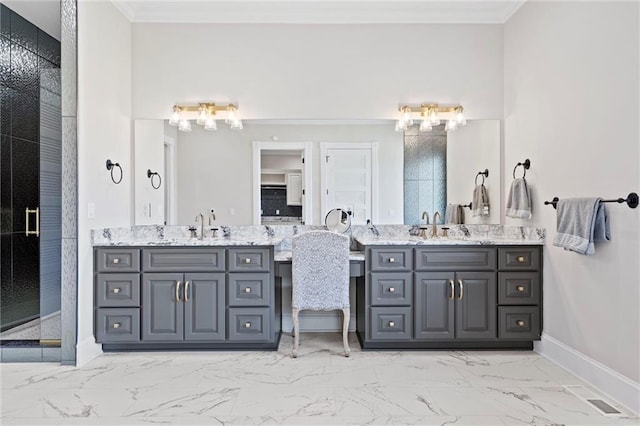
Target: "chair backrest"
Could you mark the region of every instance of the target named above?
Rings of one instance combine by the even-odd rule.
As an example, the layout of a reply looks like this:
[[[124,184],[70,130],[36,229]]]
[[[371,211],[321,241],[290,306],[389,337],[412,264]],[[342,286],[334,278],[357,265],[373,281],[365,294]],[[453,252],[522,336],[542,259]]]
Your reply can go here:
[[[311,231],[293,237],[292,242],[292,307],[298,309],[323,310],[344,309],[349,307],[349,252],[350,240],[348,236],[328,231]]]

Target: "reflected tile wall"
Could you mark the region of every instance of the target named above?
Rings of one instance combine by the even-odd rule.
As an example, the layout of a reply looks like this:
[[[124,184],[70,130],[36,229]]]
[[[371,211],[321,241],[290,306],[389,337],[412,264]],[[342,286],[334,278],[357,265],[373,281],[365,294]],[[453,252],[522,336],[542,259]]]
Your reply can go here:
[[[421,223],[422,212],[427,211],[432,222],[435,210],[443,216],[446,203],[446,144],[447,140],[443,125],[435,127],[432,132],[419,132],[419,126],[415,125],[406,130],[404,137],[404,224],[411,224]]]

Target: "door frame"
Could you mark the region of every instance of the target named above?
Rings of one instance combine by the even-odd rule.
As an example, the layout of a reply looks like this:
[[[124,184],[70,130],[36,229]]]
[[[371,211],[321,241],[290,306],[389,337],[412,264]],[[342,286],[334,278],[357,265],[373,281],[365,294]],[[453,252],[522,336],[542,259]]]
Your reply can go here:
[[[253,164],[252,169],[253,173],[252,182],[253,195],[252,218],[254,225],[261,225],[261,215],[260,210],[261,200],[261,192],[260,188],[261,180],[261,157],[262,151],[275,150],[302,151],[304,160],[302,167],[304,177],[303,182],[303,220],[306,225],[311,225],[313,222],[313,190],[312,177],[313,169],[311,165],[313,164],[313,142],[271,142],[253,141]]]
[[[327,182],[326,184],[327,174],[326,167],[327,163],[321,159],[326,158],[328,149],[352,149],[371,150],[371,218],[372,223],[377,223],[378,219],[378,193],[379,189],[378,174],[378,142],[370,141],[372,142],[320,142],[320,182],[321,186],[320,193],[320,208],[321,206],[320,216],[324,216],[327,206]]]

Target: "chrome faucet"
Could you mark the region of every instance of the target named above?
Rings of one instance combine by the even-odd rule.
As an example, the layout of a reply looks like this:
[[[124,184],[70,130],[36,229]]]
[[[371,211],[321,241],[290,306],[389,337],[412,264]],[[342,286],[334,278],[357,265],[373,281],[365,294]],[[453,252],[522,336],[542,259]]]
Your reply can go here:
[[[199,219],[201,227],[200,232],[201,230],[200,235],[198,238],[202,240],[204,236],[204,216],[202,213],[197,214],[195,218],[196,223]]]
[[[429,213],[428,215],[427,211],[423,211],[422,218],[423,220],[427,219],[426,220],[425,224],[428,225],[429,225]]]
[[[442,218],[441,214],[437,211],[436,211],[433,216],[433,220],[432,237],[436,237],[438,236],[437,219],[438,218]]]

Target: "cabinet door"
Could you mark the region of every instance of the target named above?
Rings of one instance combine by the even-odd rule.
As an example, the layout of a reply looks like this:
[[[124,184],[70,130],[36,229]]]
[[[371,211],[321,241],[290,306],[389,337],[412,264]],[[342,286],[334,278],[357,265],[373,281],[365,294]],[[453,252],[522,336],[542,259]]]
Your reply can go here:
[[[225,340],[225,333],[224,315],[225,307],[224,297],[225,273],[193,273],[185,275],[184,299],[185,321],[184,336],[185,340]]]
[[[445,340],[454,338],[454,313],[456,292],[455,287],[455,274],[447,272],[434,272],[428,273],[415,273],[414,337],[417,340]]]
[[[287,201],[287,205],[294,206],[298,206],[302,205],[302,177],[301,173],[287,173],[286,191]]]
[[[183,274],[175,273],[144,273],[143,277],[142,292],[143,297],[142,306],[142,341],[178,341],[183,340],[184,332],[184,305],[182,301],[184,284]]]
[[[496,319],[497,313],[497,280],[495,272],[464,272],[456,274],[456,284],[458,291],[456,298],[456,339],[497,339],[497,333]]]

